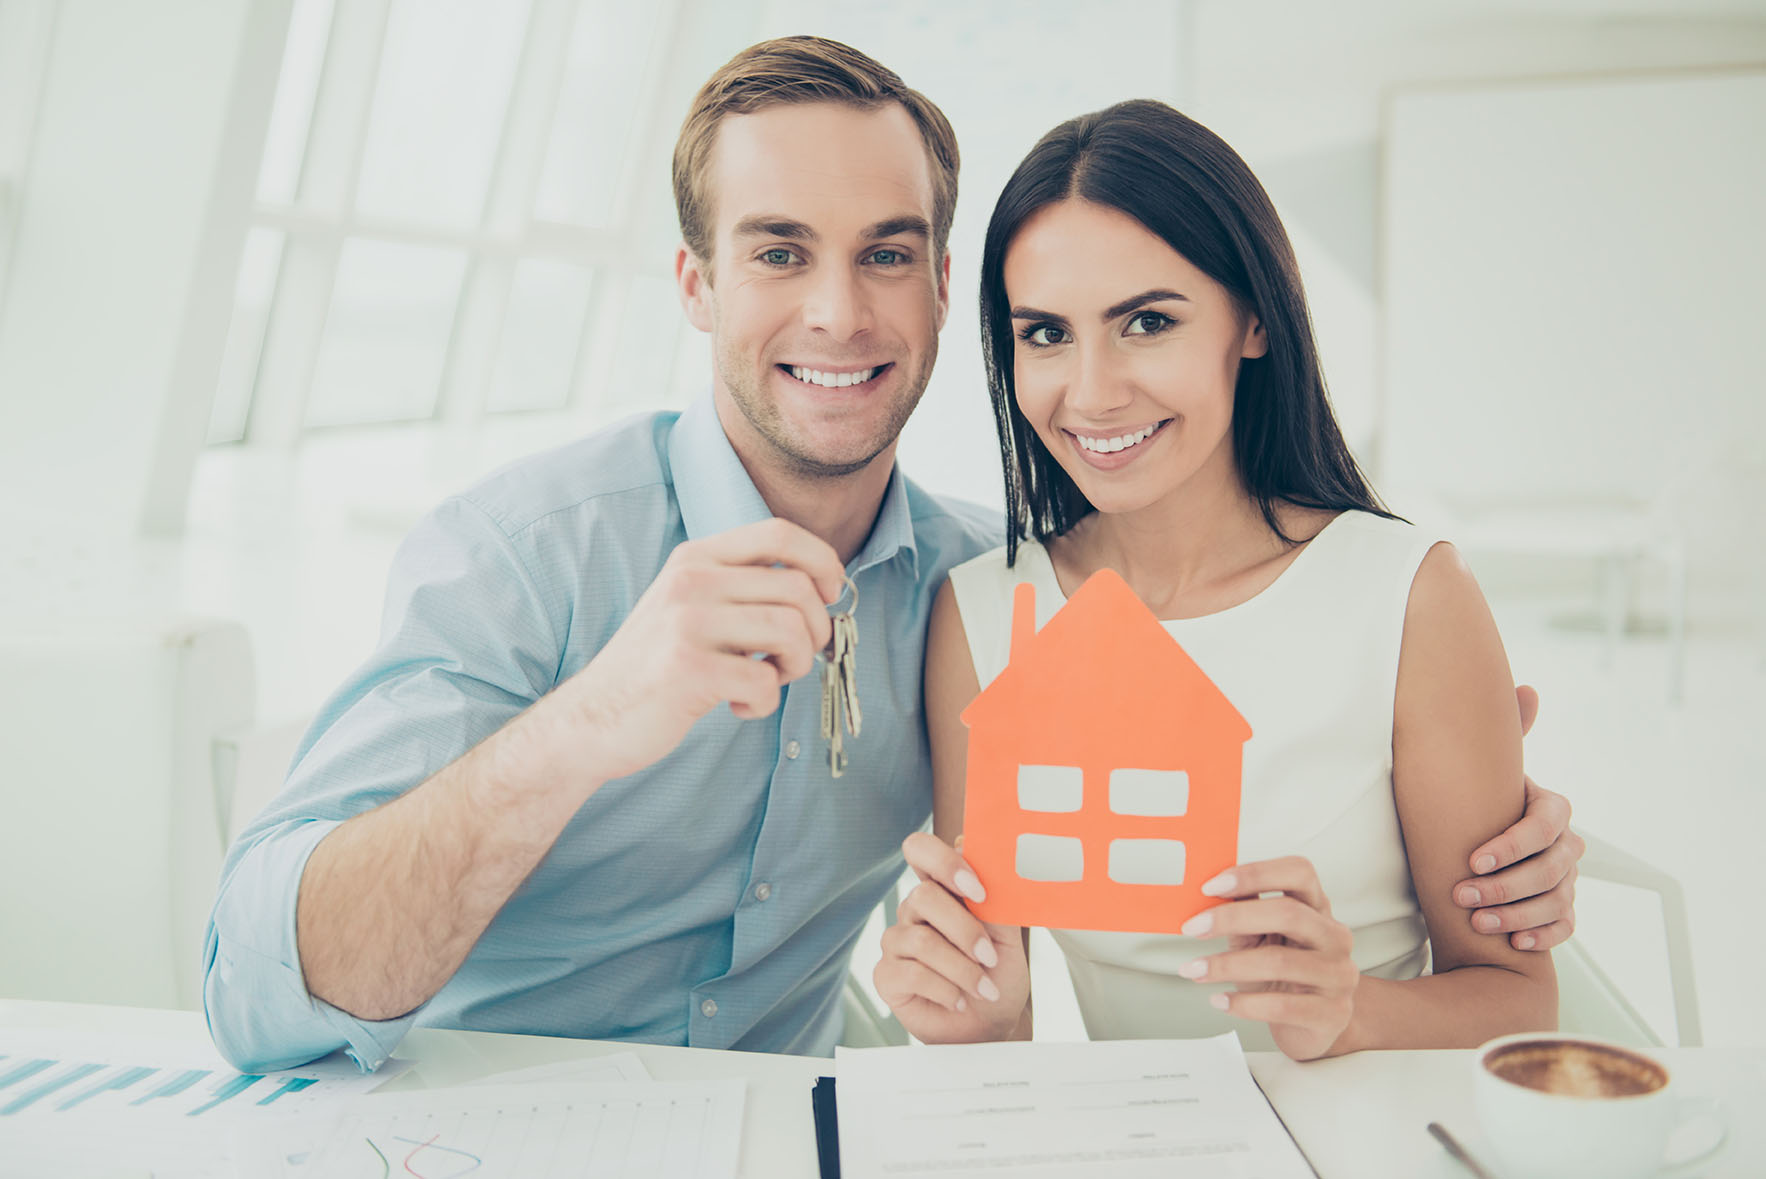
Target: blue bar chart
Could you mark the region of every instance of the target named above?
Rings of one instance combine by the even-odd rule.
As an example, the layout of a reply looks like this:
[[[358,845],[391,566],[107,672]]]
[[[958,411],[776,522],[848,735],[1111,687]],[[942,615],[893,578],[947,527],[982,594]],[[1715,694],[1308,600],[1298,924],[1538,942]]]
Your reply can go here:
[[[27,1115],[60,1114],[68,1111],[158,1105],[162,1113],[181,1112],[183,1117],[196,1118],[229,1108],[273,1106],[320,1083],[319,1076],[251,1074],[208,1068],[183,1068],[154,1065],[0,1054],[0,1120]]]
[[[178,1175],[190,1179],[230,1179],[240,1173],[233,1156],[248,1139],[274,1155],[272,1143],[319,1110],[338,1108],[402,1073],[409,1065],[393,1060],[375,1073],[365,1073],[341,1053],[288,1070],[244,1072],[233,1067],[217,1052],[187,1038],[105,1034],[101,1029],[0,1028],[0,1177],[38,1177],[99,1173]],[[433,1145],[418,1162],[443,1158]]]

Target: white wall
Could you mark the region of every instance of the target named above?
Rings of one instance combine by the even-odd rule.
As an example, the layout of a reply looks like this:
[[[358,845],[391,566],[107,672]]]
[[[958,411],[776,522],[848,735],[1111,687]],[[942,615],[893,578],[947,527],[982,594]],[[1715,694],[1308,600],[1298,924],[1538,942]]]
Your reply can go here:
[[[56,7],[24,180],[14,199],[16,222],[0,320],[0,519],[31,530],[42,526],[43,505],[55,506],[56,529],[109,537],[132,535],[158,504],[180,515],[192,464],[202,441],[255,167],[289,0],[167,0],[149,5],[63,0]]]
[[[1382,297],[1377,278],[1383,111],[1396,92],[1515,79],[1595,77],[1652,70],[1766,65],[1766,4],[1756,0],[1690,0],[1681,4],[1640,0],[1539,0],[1535,3],[1458,3],[1451,0],[1359,0],[1355,4],[1313,5],[1267,0],[1193,0],[1190,111],[1232,143],[1247,159],[1277,202],[1300,256],[1332,396],[1352,445],[1381,484],[1391,469],[1379,445]],[[1766,575],[1738,560],[1714,568],[1709,555],[1740,522],[1706,514],[1704,540],[1695,539],[1692,603],[1695,623],[1728,625],[1745,617],[1747,596],[1766,589]],[[1488,588],[1576,592],[1592,582],[1591,571],[1577,566],[1485,562],[1478,569]],[[1733,456],[1707,481],[1703,502],[1745,500],[1753,478]],[[1586,446],[1577,459],[1602,487],[1630,477],[1628,460],[1618,453]],[[1507,472],[1492,464],[1482,495],[1501,496],[1507,486]],[[1744,135],[1748,125],[1736,120],[1729,129]]]
[[[17,211],[29,158],[49,41],[53,29],[55,6],[52,0],[0,0],[0,308],[4,303]]]

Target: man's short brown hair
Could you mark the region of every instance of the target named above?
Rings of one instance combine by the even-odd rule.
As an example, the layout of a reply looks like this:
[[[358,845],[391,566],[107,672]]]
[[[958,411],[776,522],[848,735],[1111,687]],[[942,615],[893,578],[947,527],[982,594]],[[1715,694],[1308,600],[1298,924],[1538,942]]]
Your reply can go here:
[[[956,203],[959,156],[954,130],[942,112],[922,94],[906,86],[898,75],[865,54],[839,42],[814,36],[794,36],[764,41],[740,52],[713,75],[698,92],[683,123],[673,156],[672,179],[681,230],[685,243],[704,267],[712,263],[712,198],[708,173],[718,126],[726,116],[753,113],[775,105],[832,101],[867,111],[895,101],[905,108],[921,132],[932,168],[933,202],[933,245],[936,258],[944,255]]]

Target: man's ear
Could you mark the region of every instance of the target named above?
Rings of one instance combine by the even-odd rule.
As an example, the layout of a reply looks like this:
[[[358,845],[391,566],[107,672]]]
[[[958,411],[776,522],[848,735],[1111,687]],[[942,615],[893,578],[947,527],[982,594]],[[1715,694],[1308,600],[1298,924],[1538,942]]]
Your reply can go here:
[[[1268,339],[1260,319],[1253,311],[1248,317],[1241,356],[1242,360],[1263,357],[1268,352]]]
[[[682,306],[688,319],[698,330],[708,333],[713,329],[712,293],[709,279],[700,261],[694,253],[683,243],[676,248],[675,273]]]
[[[949,303],[950,253],[946,250],[937,269],[937,292],[936,331],[941,331],[947,317]]]

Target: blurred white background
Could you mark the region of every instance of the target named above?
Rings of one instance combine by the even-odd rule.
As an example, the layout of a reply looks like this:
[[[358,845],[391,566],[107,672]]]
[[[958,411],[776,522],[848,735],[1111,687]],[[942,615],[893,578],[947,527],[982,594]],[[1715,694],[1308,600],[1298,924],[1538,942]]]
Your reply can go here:
[[[707,350],[675,303],[668,159],[686,101],[707,74],[745,44],[792,31],[831,35],[871,52],[944,107],[964,151],[950,315],[936,376],[899,452],[907,471],[933,490],[998,505],[1000,479],[975,327],[975,261],[993,198],[1025,149],[1062,118],[1128,97],[1160,97],[1212,126],[1249,160],[1281,209],[1300,256],[1335,403],[1350,440],[1394,506],[1462,539],[1502,622],[1516,673],[1546,697],[1528,767],[1576,802],[1578,821],[1678,876],[1687,889],[1708,1037],[1766,1042],[1752,983],[1766,968],[1751,897],[1754,838],[1766,825],[1766,563],[1750,511],[1766,489],[1758,334],[1766,148],[1766,0],[1339,0],[1093,0],[823,0],[0,0],[0,865],[1,993],[127,998],[85,980],[107,960],[105,929],[150,921],[186,987],[190,900],[212,881],[215,836],[280,773],[279,742],[374,644],[384,572],[400,536],[434,502],[508,460],[639,410],[679,406],[707,383]],[[1650,1020],[1672,1039],[1659,925],[1647,897],[1585,887],[1583,935]],[[1074,1036],[1078,1027],[1038,995],[1045,1031]],[[204,657],[203,634],[239,640],[223,657]],[[174,866],[139,864],[144,842]]]

